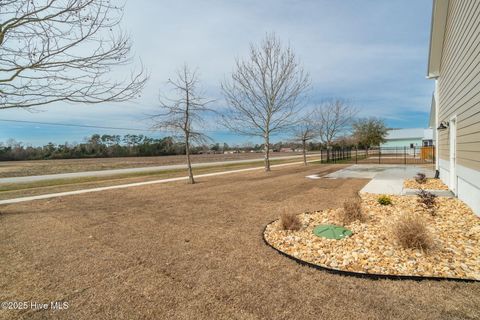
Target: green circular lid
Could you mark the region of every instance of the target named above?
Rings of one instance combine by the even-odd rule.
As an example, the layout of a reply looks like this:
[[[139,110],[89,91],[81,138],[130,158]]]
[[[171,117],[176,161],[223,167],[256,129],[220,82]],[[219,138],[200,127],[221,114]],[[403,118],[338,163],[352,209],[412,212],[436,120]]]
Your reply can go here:
[[[322,224],[324,225],[319,225],[314,228],[313,232],[316,236],[330,239],[334,239],[338,240],[353,235],[352,231],[340,226],[329,224]]]

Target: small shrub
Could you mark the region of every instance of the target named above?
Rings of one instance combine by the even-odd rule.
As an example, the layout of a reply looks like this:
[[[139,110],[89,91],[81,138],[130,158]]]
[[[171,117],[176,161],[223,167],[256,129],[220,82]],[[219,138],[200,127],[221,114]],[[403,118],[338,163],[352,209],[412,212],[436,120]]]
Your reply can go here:
[[[280,222],[280,226],[282,230],[292,230],[296,231],[300,230],[302,225],[300,220],[296,214],[290,213],[283,213],[281,217]]]
[[[357,198],[346,200],[343,204],[343,209],[341,212],[341,217],[343,221],[344,225],[358,220],[359,221],[365,221],[365,217],[362,210],[361,202],[361,198],[357,197]]]
[[[427,179],[425,174],[420,172],[418,172],[414,178],[417,183],[419,184],[423,184],[427,182]]]
[[[420,205],[432,215],[436,215],[436,195],[432,193],[422,189],[417,194],[418,199],[417,200]]]
[[[387,205],[391,205],[392,203],[392,201],[390,197],[386,195],[383,195],[381,196],[377,199],[378,203],[385,206]]]
[[[433,246],[433,241],[429,232],[424,222],[420,217],[411,214],[402,216],[397,222],[394,227],[394,234],[398,241],[400,245],[404,248],[418,249],[424,251],[430,250]]]

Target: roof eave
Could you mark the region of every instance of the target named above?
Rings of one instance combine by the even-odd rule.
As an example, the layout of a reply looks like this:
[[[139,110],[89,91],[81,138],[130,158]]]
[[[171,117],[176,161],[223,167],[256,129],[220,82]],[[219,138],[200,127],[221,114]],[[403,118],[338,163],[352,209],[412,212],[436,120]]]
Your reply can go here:
[[[449,0],[433,0],[431,27],[430,40],[428,62],[427,78],[431,79],[437,78],[440,74],[441,59],[442,55],[444,38],[447,19]]]

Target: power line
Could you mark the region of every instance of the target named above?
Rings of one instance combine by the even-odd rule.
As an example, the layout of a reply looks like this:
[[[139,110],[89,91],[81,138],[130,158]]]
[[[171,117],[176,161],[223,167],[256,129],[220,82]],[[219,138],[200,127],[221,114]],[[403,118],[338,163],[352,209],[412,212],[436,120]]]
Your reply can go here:
[[[55,126],[80,127],[83,128],[94,128],[101,129],[118,130],[139,131],[143,132],[147,131],[152,132],[156,132],[161,131],[163,130],[145,128],[147,129],[132,128],[116,127],[104,126],[84,125],[80,124],[62,123],[41,122],[37,121],[16,120],[12,119],[0,119],[0,121],[5,122],[21,123],[32,124],[48,125]],[[204,130],[202,131],[209,132],[219,132],[216,130]]]
[[[48,122],[30,121],[21,120],[5,119],[0,119],[0,121],[7,122],[21,123],[36,124],[46,125],[57,126],[78,127],[85,128],[109,129],[114,130],[118,130],[139,131],[143,131],[141,132],[150,131],[155,131],[151,129],[126,128],[122,127],[120,127],[100,126],[88,125],[77,124],[65,123],[52,123]]]

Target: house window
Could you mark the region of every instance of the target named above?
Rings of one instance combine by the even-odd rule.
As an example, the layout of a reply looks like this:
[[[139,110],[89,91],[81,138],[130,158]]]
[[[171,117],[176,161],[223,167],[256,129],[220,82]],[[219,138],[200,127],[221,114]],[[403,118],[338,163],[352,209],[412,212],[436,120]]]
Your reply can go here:
[[[423,146],[426,147],[433,146],[433,141],[431,140],[424,140],[423,142]]]

